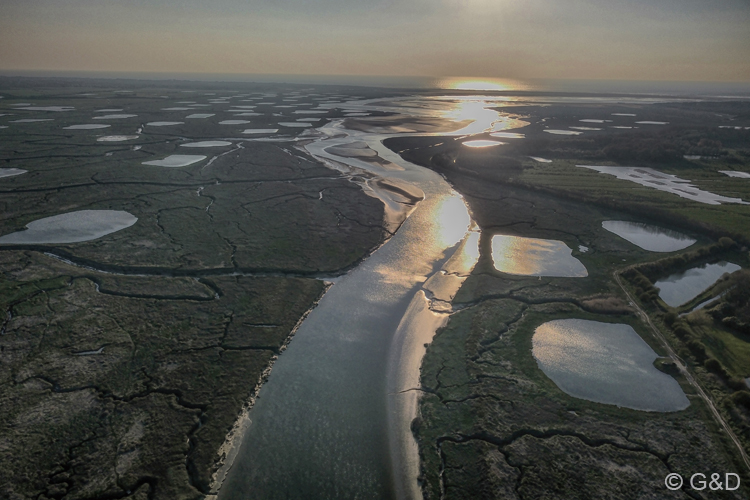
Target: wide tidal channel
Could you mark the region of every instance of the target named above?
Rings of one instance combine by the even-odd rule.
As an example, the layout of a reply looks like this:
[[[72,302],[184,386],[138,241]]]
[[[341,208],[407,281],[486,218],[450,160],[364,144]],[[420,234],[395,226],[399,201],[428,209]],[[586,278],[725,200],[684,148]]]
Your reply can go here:
[[[477,237],[464,201],[438,174],[407,162],[381,145],[384,135],[345,129],[340,121],[321,128],[318,139],[305,147],[311,154],[348,174],[377,196],[377,181],[382,178],[403,185],[407,183],[425,196],[393,237],[353,271],[338,279],[304,321],[286,351],[278,358],[251,411],[238,453],[220,490],[219,498],[340,498],[353,499],[416,498],[421,496],[416,479],[419,464],[416,446],[408,426],[415,415],[418,392],[419,368],[426,344],[448,317],[446,306],[478,258]],[[331,149],[364,142],[385,161],[380,164],[330,153]],[[383,195],[387,211],[397,203]]]

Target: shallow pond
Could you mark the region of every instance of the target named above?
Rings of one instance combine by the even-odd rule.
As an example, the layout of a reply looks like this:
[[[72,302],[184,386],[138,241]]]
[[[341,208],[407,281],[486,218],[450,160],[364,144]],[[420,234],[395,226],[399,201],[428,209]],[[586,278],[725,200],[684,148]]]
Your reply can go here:
[[[562,319],[544,323],[536,329],[532,341],[532,353],[540,369],[565,393],[581,399],[640,410],[665,412],[681,410],[689,406],[689,401],[675,379],[655,368],[652,363],[658,356],[629,325],[604,323],[579,319]]]
[[[140,137],[137,135],[113,135],[111,136],[105,136],[97,138],[97,142],[119,142],[137,139]]]
[[[207,156],[201,155],[172,155],[160,160],[145,161],[141,164],[153,166],[170,167],[170,168],[187,166],[198,162],[207,158]]]
[[[717,205],[725,203],[749,204],[738,198],[732,198],[704,191],[691,184],[690,181],[646,167],[612,166],[577,165],[577,167],[588,168],[606,174],[612,175],[622,180],[626,180],[644,186],[671,193],[690,200],[711,205]]]
[[[98,129],[107,128],[111,126],[107,124],[81,124],[79,125],[72,125],[63,128],[66,130],[83,130]]]
[[[660,298],[667,304],[672,307],[677,307],[688,302],[699,295],[718,280],[725,273],[732,273],[740,269],[740,266],[726,261],[722,261],[714,264],[708,264],[690,269],[680,273],[673,274],[662,280],[657,281],[653,284],[659,291]]]
[[[194,148],[213,147],[218,147],[229,146],[233,144],[231,142],[225,141],[215,140],[217,141],[202,141],[182,144],[179,146],[184,147]]]
[[[722,173],[730,177],[741,178],[750,178],[750,173],[737,171],[730,171],[724,170],[719,172]]]
[[[125,211],[105,210],[83,210],[56,215],[37,220],[27,224],[27,230],[15,232],[0,237],[0,244],[50,244],[71,243],[89,241],[131,226],[139,219]]]
[[[273,134],[278,132],[278,129],[246,129],[241,133],[246,134]]]
[[[580,132],[569,130],[547,129],[546,129],[542,132],[558,135],[579,135],[583,133],[581,132]]]
[[[149,122],[145,124],[148,126],[168,126],[175,125],[184,124],[184,122],[162,121],[157,121],[155,122]]]
[[[92,118],[94,119],[121,119],[135,117],[138,115],[132,114],[108,114],[110,115],[106,115],[96,116]]]
[[[9,177],[23,174],[27,172],[27,170],[15,168],[0,168],[0,178],[5,177]]]
[[[688,247],[696,242],[696,240],[676,231],[671,230],[643,223],[624,221],[603,221],[602,227],[645,250],[655,252],[671,252],[683,249]]]
[[[492,257],[495,268],[499,271],[510,274],[532,276],[569,277],[584,277],[588,276],[586,268],[579,260],[572,256],[572,251],[563,241],[531,238],[503,235],[493,235],[492,240]]]

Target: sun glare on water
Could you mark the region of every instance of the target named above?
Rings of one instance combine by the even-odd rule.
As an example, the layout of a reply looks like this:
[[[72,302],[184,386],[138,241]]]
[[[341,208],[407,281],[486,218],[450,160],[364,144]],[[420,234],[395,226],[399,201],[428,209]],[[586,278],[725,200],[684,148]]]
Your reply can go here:
[[[447,77],[440,80],[440,87],[445,89],[479,91],[501,91],[524,90],[528,90],[528,85],[516,80],[495,78],[476,78],[454,77]]]

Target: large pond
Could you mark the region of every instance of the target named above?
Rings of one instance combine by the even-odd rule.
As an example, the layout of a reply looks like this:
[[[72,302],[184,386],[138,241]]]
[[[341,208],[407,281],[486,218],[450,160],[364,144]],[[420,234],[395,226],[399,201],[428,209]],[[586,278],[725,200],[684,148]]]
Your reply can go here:
[[[740,266],[729,262],[722,261],[714,264],[708,264],[698,267],[693,268],[683,272],[673,274],[662,280],[657,281],[654,285],[659,291],[660,298],[667,304],[672,307],[677,307],[690,301],[699,295],[718,280],[724,273],[732,273],[740,269]]]
[[[0,244],[57,244],[89,241],[126,228],[132,226],[138,219],[126,211],[104,210],[82,210],[57,215],[36,220],[26,225],[27,229],[6,235],[0,237]]]
[[[602,227],[645,250],[655,252],[670,252],[684,249],[696,242],[696,240],[676,231],[671,230],[643,223],[624,221],[603,221]]]
[[[510,274],[530,276],[567,277],[584,277],[588,275],[586,268],[579,260],[572,256],[572,251],[563,241],[520,237],[505,235],[493,235],[492,240],[492,257],[495,268],[499,271]]]
[[[544,323],[536,329],[532,341],[532,353],[540,369],[563,391],[572,396],[591,401],[639,410],[667,412],[681,410],[689,406],[689,401],[675,379],[655,368],[653,362],[658,356],[641,338],[630,325],[614,324],[578,319],[562,319]]]

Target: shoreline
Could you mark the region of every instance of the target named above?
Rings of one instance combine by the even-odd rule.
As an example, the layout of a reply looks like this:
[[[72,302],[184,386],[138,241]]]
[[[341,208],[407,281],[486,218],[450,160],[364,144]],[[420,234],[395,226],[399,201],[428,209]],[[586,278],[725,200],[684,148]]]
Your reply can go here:
[[[220,458],[215,462],[216,470],[212,475],[212,483],[210,487],[210,493],[206,496],[206,500],[216,500],[222,485],[233,465],[241,446],[244,434],[251,422],[250,413],[254,406],[262,385],[266,382],[277,359],[288,347],[303,322],[316,307],[328,291],[335,284],[326,281],[325,288],[321,294],[299,319],[286,339],[279,349],[279,354],[273,356],[269,364],[262,373],[253,389],[252,395],[240,411],[231,429],[227,435],[224,442],[217,451]]]

